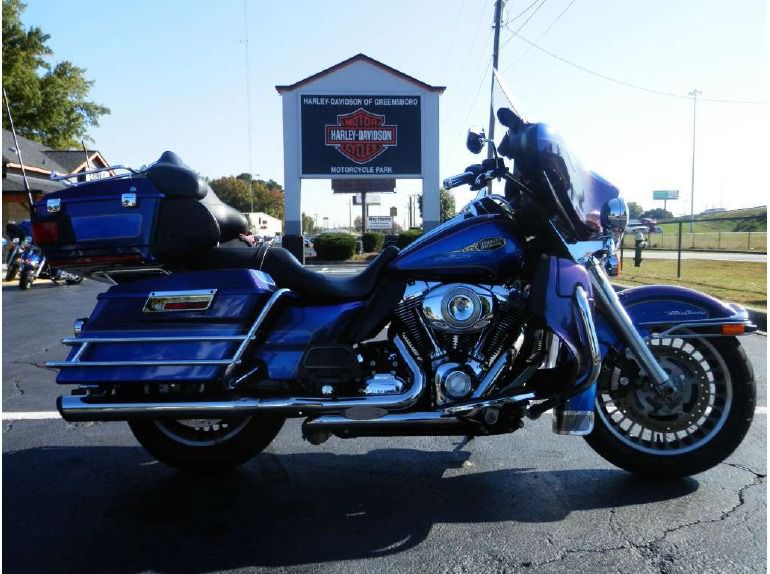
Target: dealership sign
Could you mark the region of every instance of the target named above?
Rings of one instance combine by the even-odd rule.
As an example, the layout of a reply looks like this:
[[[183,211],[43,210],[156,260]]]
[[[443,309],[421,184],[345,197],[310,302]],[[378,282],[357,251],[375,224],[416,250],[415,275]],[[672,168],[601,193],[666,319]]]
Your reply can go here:
[[[302,95],[300,99],[301,113],[302,176],[328,177],[343,176],[364,178],[368,177],[407,176],[415,177],[421,175],[421,96],[358,96]]]
[[[391,230],[393,227],[393,220],[391,216],[368,216],[367,221],[367,230]]]

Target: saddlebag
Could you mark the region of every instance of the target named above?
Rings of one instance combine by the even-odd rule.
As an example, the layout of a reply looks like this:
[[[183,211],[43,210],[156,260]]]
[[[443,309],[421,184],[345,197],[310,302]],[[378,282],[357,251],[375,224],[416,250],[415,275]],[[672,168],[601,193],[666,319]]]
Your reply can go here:
[[[244,216],[221,201],[202,178],[188,167],[173,152],[165,152],[158,161],[140,173],[134,171],[128,176],[116,176],[77,184],[52,193],[35,203],[32,216],[32,231],[34,242],[43,249],[52,266],[83,275],[112,271],[161,267],[180,257],[204,251],[246,232],[248,224]]]
[[[170,275],[115,285],[99,296],[97,305],[77,336],[62,342],[73,347],[66,361],[49,363],[51,367],[60,368],[57,383],[86,385],[108,383],[206,383],[221,379],[229,365],[238,363],[241,344],[254,335],[257,317],[276,288],[269,276],[259,271],[247,270],[219,270]]]

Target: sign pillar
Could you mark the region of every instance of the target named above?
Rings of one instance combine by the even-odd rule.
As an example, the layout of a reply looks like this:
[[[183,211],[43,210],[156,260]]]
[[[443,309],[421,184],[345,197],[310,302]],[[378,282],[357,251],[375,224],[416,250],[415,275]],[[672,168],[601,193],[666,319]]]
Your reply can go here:
[[[423,139],[422,167],[423,175],[423,231],[429,231],[440,224],[440,198],[439,149],[439,114],[438,97],[424,105],[422,117],[423,133],[428,134],[435,134],[435,137],[427,137]]]

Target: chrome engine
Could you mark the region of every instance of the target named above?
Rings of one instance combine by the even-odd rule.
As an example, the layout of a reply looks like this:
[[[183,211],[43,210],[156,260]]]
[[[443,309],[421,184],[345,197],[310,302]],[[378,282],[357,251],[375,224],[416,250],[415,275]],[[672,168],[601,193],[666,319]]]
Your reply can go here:
[[[402,302],[395,310],[395,325],[411,349],[422,361],[424,369],[432,369],[435,403],[442,405],[467,398],[471,395],[497,358],[505,351],[517,354],[523,343],[525,290],[519,285],[508,286],[498,285],[447,284],[416,282],[409,286]]]

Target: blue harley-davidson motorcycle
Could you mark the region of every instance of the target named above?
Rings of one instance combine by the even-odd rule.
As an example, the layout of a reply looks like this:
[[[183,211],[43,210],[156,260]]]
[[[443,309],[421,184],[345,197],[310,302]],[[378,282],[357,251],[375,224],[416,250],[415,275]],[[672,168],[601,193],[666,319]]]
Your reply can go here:
[[[114,166],[115,175],[52,194],[34,206],[33,233],[54,265],[115,283],[100,298],[90,317],[76,320],[74,337],[62,341],[72,348],[66,360],[48,364],[60,370],[57,383],[76,386],[71,395],[58,398],[58,411],[68,421],[126,421],[141,444],[158,459],[175,467],[202,469],[243,463],[271,443],[287,417],[303,417],[303,436],[314,445],[335,437],[427,435],[481,436],[511,433],[551,410],[555,433],[583,436],[602,457],[631,472],[662,477],[695,474],[720,463],[739,445],[751,423],[755,402],[753,371],[736,336],[755,330],[744,309],[691,290],[672,286],[639,287],[616,293],[608,279],[619,271],[616,250],[627,222],[626,205],[614,186],[580,166],[562,139],[546,125],[527,123],[510,108],[500,108],[498,118],[507,130],[497,148],[481,134],[469,133],[468,148],[476,153],[489,144],[495,155],[444,181],[447,189],[464,184],[481,191],[492,180],[505,181],[504,196],[482,193],[459,214],[401,250],[389,246],[357,276],[335,278],[311,272],[280,247],[239,247],[237,237],[246,230],[243,216],[220,201],[206,183],[169,151],[142,172]]]

